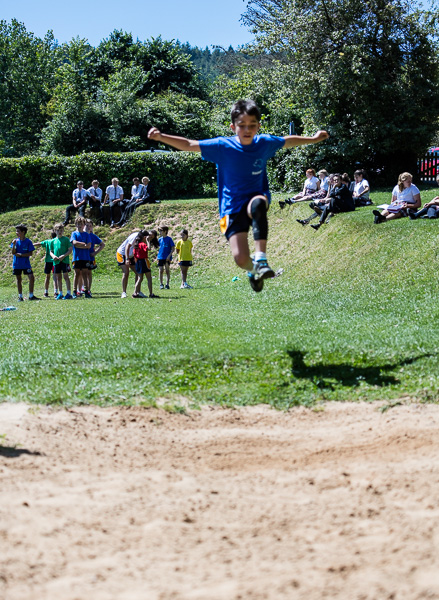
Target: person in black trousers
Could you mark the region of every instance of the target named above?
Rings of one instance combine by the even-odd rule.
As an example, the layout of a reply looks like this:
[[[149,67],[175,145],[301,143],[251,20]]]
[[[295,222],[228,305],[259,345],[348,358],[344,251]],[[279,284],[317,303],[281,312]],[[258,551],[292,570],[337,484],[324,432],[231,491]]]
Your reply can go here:
[[[120,220],[116,225],[118,226],[122,226],[126,224],[132,216],[137,207],[147,203],[155,203],[152,185],[149,178],[145,176],[142,179],[142,185],[138,178],[134,178],[132,189],[132,198],[125,207]]]
[[[355,204],[351,193],[342,181],[342,176],[336,173],[333,177],[334,186],[329,193],[330,202],[324,207],[320,217],[319,223],[310,226],[317,231],[331,213],[336,213],[355,211]]]
[[[87,203],[88,196],[88,192],[83,188],[83,181],[77,181],[77,188],[73,191],[72,196],[72,204],[66,207],[65,215],[65,219],[63,223],[64,227],[68,224],[70,220],[70,216],[71,212],[78,212],[80,216],[85,217],[85,211]]]

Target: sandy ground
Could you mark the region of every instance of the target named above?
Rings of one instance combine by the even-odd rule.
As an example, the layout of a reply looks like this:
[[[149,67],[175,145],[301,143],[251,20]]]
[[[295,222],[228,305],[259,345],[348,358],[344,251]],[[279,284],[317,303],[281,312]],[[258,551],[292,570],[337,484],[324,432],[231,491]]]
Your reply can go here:
[[[56,410],[0,403],[0,443],[0,600],[135,600],[192,600],[285,599],[402,600],[439,598],[439,406],[427,405],[397,406],[382,414],[376,404],[328,404],[318,411],[296,409],[284,414],[264,407],[239,410],[208,408],[181,416],[156,409],[127,408]]]

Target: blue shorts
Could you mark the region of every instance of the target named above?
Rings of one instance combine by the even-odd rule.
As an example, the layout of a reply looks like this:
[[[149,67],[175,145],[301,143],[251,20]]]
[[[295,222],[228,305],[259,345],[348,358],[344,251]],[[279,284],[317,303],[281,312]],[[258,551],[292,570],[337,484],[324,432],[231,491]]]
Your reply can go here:
[[[141,274],[147,273],[151,272],[151,270],[148,266],[146,260],[147,259],[137,259],[135,265],[135,269],[136,273]]]

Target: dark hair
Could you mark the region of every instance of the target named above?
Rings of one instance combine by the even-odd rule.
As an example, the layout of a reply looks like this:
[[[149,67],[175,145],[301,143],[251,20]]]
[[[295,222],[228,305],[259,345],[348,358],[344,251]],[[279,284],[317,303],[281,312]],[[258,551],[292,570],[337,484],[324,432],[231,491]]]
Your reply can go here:
[[[133,247],[137,249],[139,245],[142,241],[145,236],[148,235],[148,231],[146,230],[143,230],[139,231],[133,243]]]
[[[25,233],[26,234],[28,230],[26,226],[22,224],[18,224],[20,225],[15,226],[15,229],[17,229]]]
[[[164,231],[168,232],[169,230],[170,229],[166,226],[164,225],[159,227],[159,231]]]
[[[363,176],[364,179],[367,179],[367,175],[364,169],[359,169],[354,172],[354,177],[355,175],[359,175]]]
[[[186,229],[182,229],[180,232],[180,234],[183,234],[188,236],[188,230]]]
[[[153,235],[154,236],[149,242],[153,247],[158,248],[159,248],[159,244],[156,230],[150,230],[146,233],[149,235]]]
[[[260,122],[261,118],[261,112],[259,108],[253,100],[238,100],[233,104],[231,111],[231,120],[233,125],[241,115],[245,114],[256,117],[257,121]]]
[[[350,180],[351,181],[348,174],[347,173],[343,173],[342,177],[341,178],[342,181],[346,183],[350,184]]]

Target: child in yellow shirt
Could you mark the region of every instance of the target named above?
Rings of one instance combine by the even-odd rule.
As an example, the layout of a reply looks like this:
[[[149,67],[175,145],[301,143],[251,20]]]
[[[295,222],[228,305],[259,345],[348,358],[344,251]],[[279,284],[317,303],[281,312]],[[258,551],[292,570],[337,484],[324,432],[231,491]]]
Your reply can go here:
[[[180,269],[181,269],[182,283],[180,287],[182,289],[193,289],[186,281],[188,269],[192,264],[192,250],[193,244],[188,238],[188,231],[184,228],[180,233],[180,238],[177,242],[176,246],[176,250],[178,254],[178,258]]]

